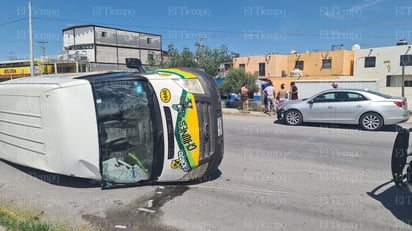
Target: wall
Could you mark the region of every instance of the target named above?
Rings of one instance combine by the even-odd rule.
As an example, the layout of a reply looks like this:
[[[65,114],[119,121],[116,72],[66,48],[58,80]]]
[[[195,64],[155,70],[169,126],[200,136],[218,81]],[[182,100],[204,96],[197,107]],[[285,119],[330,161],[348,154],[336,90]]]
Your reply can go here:
[[[371,79],[377,79],[380,92],[396,96],[402,96],[402,67],[400,64],[400,55],[412,54],[411,46],[407,45],[403,45],[401,46],[394,46],[360,49],[355,51],[354,68],[354,78]],[[408,100],[408,108],[412,108],[412,87],[404,87],[404,95]],[[412,81],[412,66],[405,66],[404,73],[404,79],[405,83]],[[376,57],[375,67],[365,67],[365,57]]]
[[[265,75],[258,76],[262,78],[280,77],[282,75],[282,71],[285,71],[287,73],[288,70],[286,70],[287,66],[287,55],[269,54],[270,55],[252,56],[239,57],[233,59],[233,67],[238,68],[241,64],[245,64],[245,72],[259,75],[259,63],[265,63]]]
[[[337,83],[339,88],[364,88],[377,91],[378,89],[378,85],[376,80],[338,80],[334,81],[324,80],[298,80],[294,82],[298,88],[299,98],[307,98],[313,96],[313,95],[325,90],[332,89],[332,83]]]
[[[362,49],[355,51],[354,72],[354,77],[371,78],[378,79],[380,88],[387,87],[387,80],[387,76],[393,76],[393,78],[399,80],[391,84],[388,87],[401,87],[401,82],[402,68],[400,64],[400,55],[407,54],[412,54],[411,47],[407,45],[405,46],[400,46],[382,47],[374,48]],[[375,67],[365,67],[365,57],[376,57]],[[412,66],[405,66],[405,80],[412,80],[411,76],[412,72]]]
[[[124,30],[113,28],[91,25],[85,25],[87,26],[70,27],[63,30],[63,41],[65,49],[69,49],[85,51],[90,63],[98,63],[107,64],[108,68],[114,66],[108,64],[114,64],[117,68],[125,64],[125,58],[138,58],[142,60],[143,65],[148,64],[148,53],[153,54],[154,58],[160,63],[162,53],[161,52],[161,35],[151,34]],[[96,67],[102,68],[105,65],[91,65],[91,71]]]
[[[330,77],[342,76],[353,75],[352,68],[354,57],[354,52],[349,50],[333,50],[329,51],[325,51],[309,52],[289,54],[288,57],[288,70],[294,70],[296,61],[304,61],[303,73],[303,77],[314,77],[319,76],[327,78]],[[331,59],[331,68],[322,68],[322,59]]]
[[[88,26],[84,27],[74,27],[67,29],[63,30],[63,45],[66,49],[73,45],[78,44],[90,44],[94,43],[94,27],[92,26]]]

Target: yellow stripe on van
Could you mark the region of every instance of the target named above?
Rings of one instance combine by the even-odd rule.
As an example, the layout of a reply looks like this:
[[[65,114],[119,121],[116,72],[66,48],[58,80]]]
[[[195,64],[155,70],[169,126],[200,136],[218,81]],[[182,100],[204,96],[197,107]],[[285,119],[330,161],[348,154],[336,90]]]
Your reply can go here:
[[[171,107],[178,111],[178,115],[176,123],[175,135],[180,151],[184,154],[184,158],[178,157],[184,162],[188,162],[190,169],[184,169],[184,171],[188,171],[198,166],[199,165],[200,149],[200,131],[198,119],[198,115],[195,98],[191,93],[184,91],[183,90],[179,107],[175,107]]]
[[[160,69],[156,71],[159,75],[164,76],[164,73],[174,74],[180,76],[181,78],[188,79],[196,78],[196,75],[190,72],[184,71],[177,68],[172,68],[170,69]]]

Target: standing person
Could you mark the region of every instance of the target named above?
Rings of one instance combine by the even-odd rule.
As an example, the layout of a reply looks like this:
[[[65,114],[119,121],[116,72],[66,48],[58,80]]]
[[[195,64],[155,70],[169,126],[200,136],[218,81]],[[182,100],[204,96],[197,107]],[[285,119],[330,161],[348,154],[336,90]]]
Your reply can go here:
[[[333,82],[331,86],[335,89],[338,88],[338,84],[335,82]]]
[[[267,96],[269,109],[269,116],[273,111],[274,113],[275,101],[275,89],[272,82],[270,81],[268,86],[266,87],[264,91]]]
[[[249,91],[247,82],[245,82],[241,88],[241,92],[242,108],[243,112],[249,113],[247,112],[249,112],[248,105],[248,95]]]
[[[261,85],[261,86],[263,94],[263,99],[264,109],[264,113],[268,113],[269,112],[268,107],[268,101],[266,92],[264,91],[267,86],[268,86],[268,82],[266,82]]]
[[[297,100],[298,98],[298,89],[296,85],[295,86],[295,82],[292,81],[290,85],[291,85],[291,100]]]
[[[287,96],[287,92],[285,88],[285,84],[283,82],[281,85],[281,89],[279,90],[276,98],[279,103],[280,104],[284,102],[285,100],[286,102]]]

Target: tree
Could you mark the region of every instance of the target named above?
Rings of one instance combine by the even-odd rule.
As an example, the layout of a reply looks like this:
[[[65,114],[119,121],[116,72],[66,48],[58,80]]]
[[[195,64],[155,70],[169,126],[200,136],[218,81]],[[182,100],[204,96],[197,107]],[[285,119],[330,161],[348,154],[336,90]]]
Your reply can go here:
[[[257,75],[249,74],[251,73],[246,73],[244,69],[242,68],[231,68],[228,73],[220,87],[220,91],[222,95],[227,95],[233,93],[239,93],[242,86],[246,81],[248,84],[249,90],[249,94],[251,97],[254,93],[259,91],[259,87],[255,84],[258,77]]]
[[[180,57],[179,52],[177,48],[175,48],[173,44],[169,44],[171,45],[168,45],[168,60],[166,62],[162,63],[162,67],[166,68],[173,67],[177,67],[178,63],[179,55]]]
[[[212,49],[207,46],[202,45],[198,47],[195,53],[191,52],[189,48],[184,47],[181,53],[172,43],[168,47],[168,60],[164,61],[161,66],[164,68],[177,67],[190,67],[201,68],[205,70],[209,75],[216,76],[218,73],[218,68],[221,63],[228,62],[232,62],[232,56],[238,54],[233,52],[229,52],[228,48],[223,45],[219,48]]]
[[[197,67],[198,65],[195,59],[195,55],[191,52],[189,48],[185,47],[184,47],[180,57],[178,65],[181,67]]]
[[[185,47],[183,49],[181,54],[177,48],[176,49],[172,43],[168,47],[168,59],[161,64],[162,69],[163,68],[180,67],[193,67],[197,69],[198,65],[195,59],[195,55],[191,52],[189,48]]]
[[[209,73],[210,75],[215,76],[218,74],[218,68],[221,63],[230,62],[232,62],[232,57],[229,53],[229,52],[228,48],[224,45],[217,49],[211,49],[207,46],[203,47],[199,47],[197,50],[196,55],[198,59],[199,68],[201,68],[205,70],[205,72]]]

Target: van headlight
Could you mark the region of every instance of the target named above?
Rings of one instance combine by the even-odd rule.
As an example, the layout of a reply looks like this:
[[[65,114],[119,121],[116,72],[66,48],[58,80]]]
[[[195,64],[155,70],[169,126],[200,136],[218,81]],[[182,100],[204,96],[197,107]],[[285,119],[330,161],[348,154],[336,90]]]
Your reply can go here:
[[[183,79],[175,79],[174,81],[181,87],[187,91],[192,93],[203,94],[204,94],[204,90],[200,83],[199,79],[195,78],[189,79],[185,79],[181,78]]]

